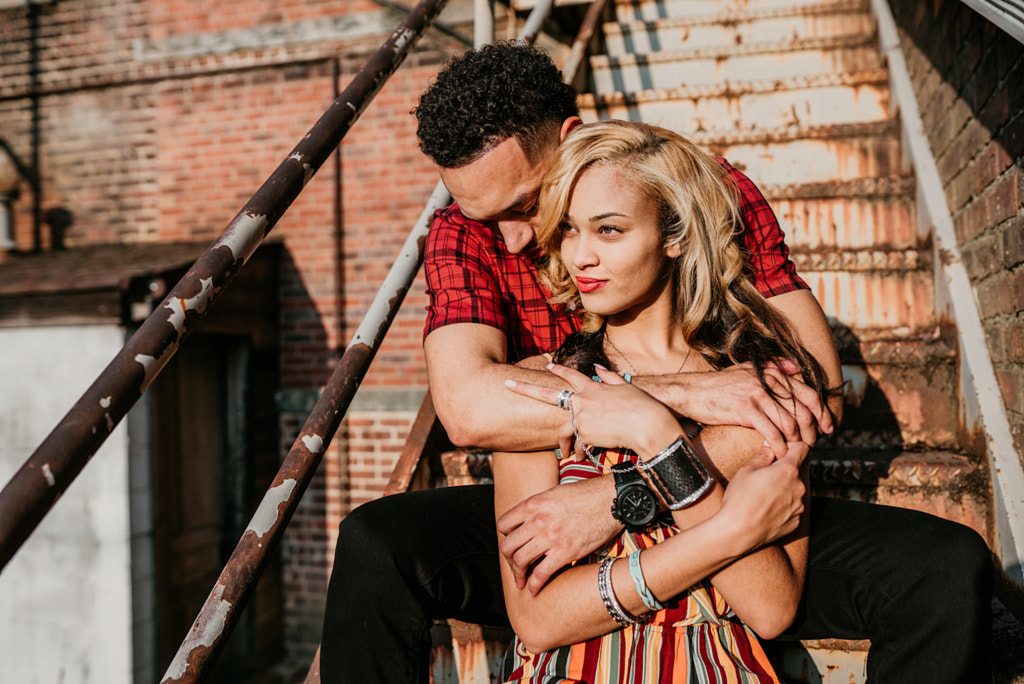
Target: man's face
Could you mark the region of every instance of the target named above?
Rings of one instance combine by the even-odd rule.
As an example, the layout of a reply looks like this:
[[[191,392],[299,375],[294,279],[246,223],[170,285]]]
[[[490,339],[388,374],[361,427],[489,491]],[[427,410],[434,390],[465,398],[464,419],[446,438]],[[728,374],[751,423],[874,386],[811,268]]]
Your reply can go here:
[[[516,139],[510,137],[482,157],[462,167],[451,169],[440,168],[439,175],[465,217],[489,225],[500,233],[510,253],[519,253],[533,241],[537,215],[537,203],[542,181],[550,165],[555,144],[535,165],[531,164]]]

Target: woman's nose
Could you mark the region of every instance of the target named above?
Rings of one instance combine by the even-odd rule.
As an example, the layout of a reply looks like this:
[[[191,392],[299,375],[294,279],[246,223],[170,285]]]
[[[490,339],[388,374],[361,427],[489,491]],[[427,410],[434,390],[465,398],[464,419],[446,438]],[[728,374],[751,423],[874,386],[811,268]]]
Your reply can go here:
[[[572,262],[575,267],[579,269],[595,265],[598,261],[597,253],[594,248],[594,243],[593,239],[582,233],[577,239],[573,241],[573,247]]]

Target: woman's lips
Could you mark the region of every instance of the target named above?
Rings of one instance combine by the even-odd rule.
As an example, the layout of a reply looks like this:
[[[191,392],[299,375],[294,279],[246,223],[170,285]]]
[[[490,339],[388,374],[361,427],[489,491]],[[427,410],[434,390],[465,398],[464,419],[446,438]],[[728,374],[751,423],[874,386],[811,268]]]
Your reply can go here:
[[[576,283],[577,287],[581,293],[589,293],[594,291],[604,285],[608,281],[581,277],[576,277]]]

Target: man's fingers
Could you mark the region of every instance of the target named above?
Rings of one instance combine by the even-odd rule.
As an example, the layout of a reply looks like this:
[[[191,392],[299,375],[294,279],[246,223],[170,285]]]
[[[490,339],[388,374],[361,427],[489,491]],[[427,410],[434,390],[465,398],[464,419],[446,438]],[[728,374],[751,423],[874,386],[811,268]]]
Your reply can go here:
[[[787,449],[787,439],[775,424],[766,415],[762,414],[752,421],[751,427],[757,431],[764,439],[771,451],[778,456],[786,453]]]
[[[524,519],[519,504],[502,515],[497,521],[497,531],[501,534],[506,537],[511,534],[522,524]],[[502,540],[503,545],[506,540]]]
[[[527,577],[530,573],[531,566],[543,556],[544,550],[541,545],[532,540],[517,550],[510,560],[510,565],[518,588],[522,589],[525,585],[527,581]]]
[[[532,569],[529,573],[529,578],[526,584],[526,589],[532,596],[536,596],[539,592],[547,583],[553,574],[566,564],[549,556],[544,556]]]
[[[816,420],[808,407],[796,400],[792,405],[796,413],[795,417],[799,433],[799,437],[800,441],[812,446],[817,439]]]

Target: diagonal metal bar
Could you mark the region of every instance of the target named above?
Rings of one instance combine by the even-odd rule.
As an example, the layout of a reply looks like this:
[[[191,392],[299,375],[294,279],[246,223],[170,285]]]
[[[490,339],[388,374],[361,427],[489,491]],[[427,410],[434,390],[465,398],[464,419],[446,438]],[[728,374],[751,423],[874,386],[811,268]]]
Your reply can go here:
[[[435,210],[451,201],[443,185],[439,183],[352,339],[264,497],[164,676],[162,684],[201,682],[217,657],[253,591],[256,583],[314,475],[369,366],[400,306],[422,262],[426,236]]]
[[[398,66],[423,31],[440,12],[447,0],[423,0],[392,34],[302,140],[256,192],[218,238],[198,260],[94,382],[0,492],[0,571],[6,564],[157,375],[162,370],[206,310],[235,276],[338,144]]]

